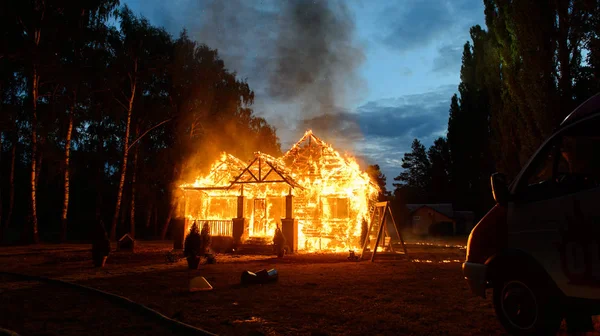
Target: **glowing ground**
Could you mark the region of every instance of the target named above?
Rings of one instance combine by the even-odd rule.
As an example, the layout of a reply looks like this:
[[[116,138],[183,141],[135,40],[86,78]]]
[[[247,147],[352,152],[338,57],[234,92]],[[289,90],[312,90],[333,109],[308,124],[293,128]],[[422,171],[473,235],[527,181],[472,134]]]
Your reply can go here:
[[[403,260],[371,262],[348,262],[345,254],[302,254],[279,259],[266,256],[241,256],[219,255],[217,264],[204,266],[200,271],[188,271],[184,260],[173,264],[166,263],[165,254],[171,248],[167,242],[139,242],[136,254],[113,253],[104,269],[93,269],[87,245],[51,245],[39,247],[37,251],[25,248],[0,248],[0,270],[40,275],[71,281],[122,295],[184,322],[221,335],[412,335],[427,335],[503,334],[502,330],[494,316],[491,301],[471,297],[463,280],[458,260],[463,260],[465,252],[460,243],[412,243],[408,243],[408,252],[421,263]],[[89,334],[123,335],[128,334],[149,334],[147,330],[163,330],[153,322],[101,299],[86,300],[85,296],[73,290],[59,290],[40,283],[18,281],[9,277],[0,277],[0,326],[27,335],[40,335],[45,326],[45,335],[79,335],[88,325]],[[241,286],[239,282],[242,270],[256,271],[264,268],[276,268],[279,272],[279,282],[267,285]],[[199,275],[204,277],[215,287],[213,291],[188,293],[188,278]]]

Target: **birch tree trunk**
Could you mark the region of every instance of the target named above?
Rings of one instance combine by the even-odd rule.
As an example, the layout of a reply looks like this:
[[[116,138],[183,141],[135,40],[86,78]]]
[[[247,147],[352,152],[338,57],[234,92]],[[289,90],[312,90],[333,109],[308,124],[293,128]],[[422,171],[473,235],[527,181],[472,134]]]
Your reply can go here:
[[[125,181],[126,172],[128,156],[129,136],[131,123],[131,119],[133,108],[133,104],[135,96],[137,83],[137,70],[138,64],[137,59],[134,62],[134,68],[131,89],[131,93],[127,112],[126,129],[123,144],[123,158],[120,179],[118,188],[116,205],[111,228],[111,240],[116,240],[116,228],[119,217],[123,193],[123,189]]]
[[[69,113],[68,122],[67,132],[65,141],[65,157],[64,161],[65,165],[64,178],[64,196],[63,207],[61,217],[61,241],[64,242],[66,241],[67,233],[67,224],[70,189],[70,154],[72,134],[74,118],[74,111],[76,103],[76,91],[74,94],[74,99],[72,107]]]
[[[135,189],[136,185],[136,181],[138,158],[139,146],[135,146],[133,160],[131,190],[130,216],[130,234],[132,238],[135,238],[135,205],[136,191]],[[137,138],[139,131],[139,123],[137,123],[134,134],[134,138]]]
[[[37,65],[33,64],[32,87],[32,113],[31,136],[31,151],[30,184],[31,188],[30,201],[30,217],[32,229],[32,235],[33,243],[38,243],[39,239],[37,215],[36,193],[37,171],[36,167],[37,159],[37,110],[38,90],[39,78]],[[36,31],[36,39],[39,43],[39,31]]]
[[[37,149],[37,153],[36,174],[35,182],[36,186],[36,198],[37,196],[37,185],[39,185],[39,178],[41,174],[40,173],[43,161],[43,153],[44,141],[40,139],[38,142]]]

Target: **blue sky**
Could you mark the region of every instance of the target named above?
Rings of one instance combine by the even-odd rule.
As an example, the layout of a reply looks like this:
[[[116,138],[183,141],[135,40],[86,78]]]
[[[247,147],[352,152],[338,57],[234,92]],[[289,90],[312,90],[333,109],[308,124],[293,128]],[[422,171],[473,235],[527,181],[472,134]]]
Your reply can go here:
[[[339,133],[346,136],[345,142],[339,139],[330,140],[344,149],[369,162],[379,164],[387,177],[390,189],[394,178],[399,174],[402,155],[408,150],[413,139],[418,138],[427,146],[446,132],[450,99],[457,90],[463,45],[469,38],[469,27],[477,24],[485,26],[483,0],[346,0],[348,18],[354,25],[352,42],[362,55],[347,82],[353,84],[336,103],[340,112],[337,124],[350,124],[354,127],[342,129]],[[184,26],[189,30],[190,36],[219,50],[226,64],[247,80],[256,93],[255,111],[277,128],[285,150],[304,131],[301,119],[318,120],[319,115],[298,111],[307,105],[276,101],[266,90],[268,73],[264,51],[269,49],[277,34],[278,0],[221,0],[212,6],[201,0],[121,0],[137,14],[142,14],[153,24],[162,26],[176,36]],[[343,73],[339,80],[346,80]]]

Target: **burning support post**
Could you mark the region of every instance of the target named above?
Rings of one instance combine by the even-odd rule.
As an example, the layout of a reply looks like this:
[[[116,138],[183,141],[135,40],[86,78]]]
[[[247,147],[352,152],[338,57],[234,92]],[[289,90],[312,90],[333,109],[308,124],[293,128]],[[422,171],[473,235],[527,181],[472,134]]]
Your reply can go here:
[[[236,247],[243,243],[243,242],[247,237],[248,220],[244,216],[244,203],[245,201],[243,184],[240,189],[240,194],[237,198],[237,213],[236,218],[232,218],[232,227],[233,241],[234,247]]]
[[[282,232],[287,242],[289,249],[288,253],[296,253],[298,250],[298,220],[293,218],[293,199],[292,190],[290,186],[289,190],[289,194],[285,198],[285,218],[282,219]]]

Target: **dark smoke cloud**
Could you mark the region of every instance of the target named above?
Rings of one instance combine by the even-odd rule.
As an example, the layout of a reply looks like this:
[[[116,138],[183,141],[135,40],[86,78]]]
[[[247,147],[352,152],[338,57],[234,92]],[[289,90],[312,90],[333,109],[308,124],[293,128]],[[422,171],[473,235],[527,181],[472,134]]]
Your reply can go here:
[[[286,2],[281,14],[275,53],[276,65],[269,78],[269,93],[272,98],[287,102],[298,102],[309,117],[331,114],[335,108],[345,104],[348,92],[356,88],[358,81],[356,70],[364,59],[363,51],[354,44],[354,23],[345,2],[295,0]]]
[[[335,149],[341,152],[353,152],[355,143],[364,140],[359,123],[359,115],[345,110],[329,110],[324,114],[300,120],[297,128],[303,132],[307,129],[312,129],[313,133],[325,141],[333,145]]]
[[[365,57],[361,45],[356,43],[354,20],[344,0],[319,1],[311,0],[265,0],[261,1],[229,0],[179,0],[168,5],[161,3],[164,14],[158,21],[165,24],[170,32],[177,33],[183,26],[187,29],[190,36],[212,48],[218,49],[228,68],[247,80],[256,94],[255,111],[276,126],[284,144],[288,144],[309,128],[319,129],[319,134],[326,132],[340,136],[344,133],[339,127],[337,111],[348,108],[350,104],[362,96],[364,85],[357,72]]]

